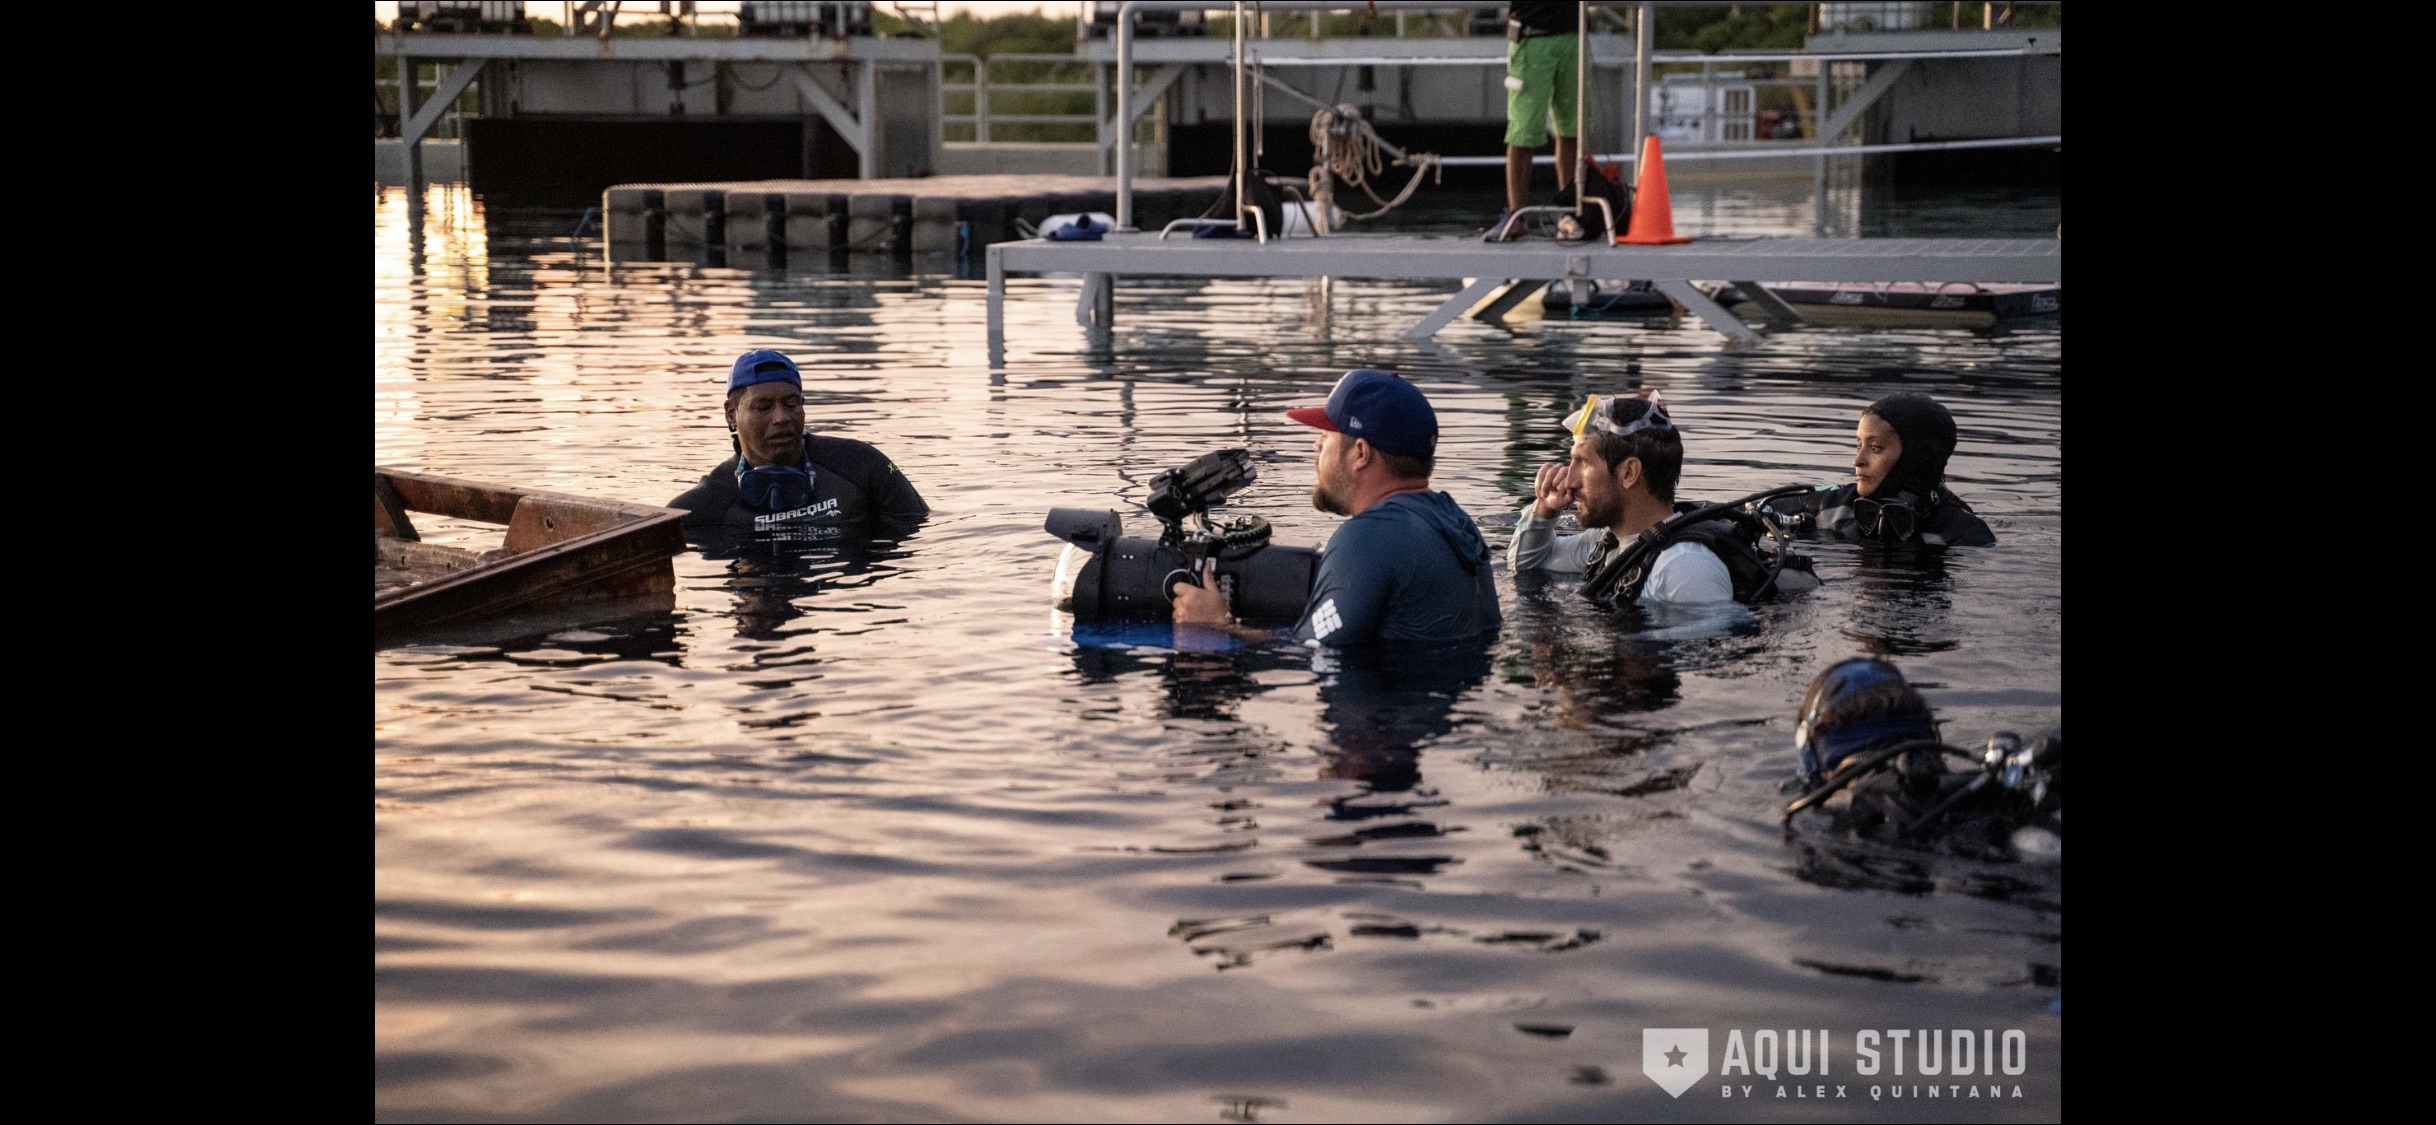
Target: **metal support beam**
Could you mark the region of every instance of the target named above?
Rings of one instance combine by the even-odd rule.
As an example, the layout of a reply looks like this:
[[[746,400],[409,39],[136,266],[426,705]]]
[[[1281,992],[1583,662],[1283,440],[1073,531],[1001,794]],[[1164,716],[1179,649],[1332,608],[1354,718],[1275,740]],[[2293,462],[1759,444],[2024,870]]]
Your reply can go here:
[[[1113,326],[1113,276],[1099,271],[1084,273],[1078,295],[1075,316],[1077,324],[1087,328],[1107,329]]]
[[[945,137],[945,117],[940,112],[926,115],[929,120],[928,155],[925,174],[936,171],[936,165],[944,151]],[[928,77],[926,93],[929,105],[937,106],[942,103],[941,87],[944,83],[944,63],[922,68]]]
[[[399,108],[402,121],[417,116],[417,61],[410,56],[400,55],[397,59],[399,90]],[[402,141],[410,208],[419,206],[424,178],[419,141],[408,134],[408,139]],[[420,228],[419,213],[409,212],[417,214],[416,229]]]
[[[1505,314],[1528,298],[1540,292],[1547,283],[1547,279],[1513,279],[1506,282],[1506,287],[1486,303],[1470,314],[1474,319],[1501,324]]]
[[[1485,277],[1474,281],[1403,333],[1401,338],[1407,341],[1419,341],[1429,339],[1441,328],[1464,314],[1501,287],[1514,283],[1507,279],[1498,277]]]
[[[1911,59],[1898,59],[1880,67],[1872,73],[1855,95],[1829,117],[1821,128],[1817,139],[1824,142],[1840,136],[1848,129],[1907,72],[1911,65]],[[1822,61],[1822,74],[1829,64]]]
[[[791,67],[788,73],[794,80],[798,91],[859,155],[867,148],[863,125],[805,69]]]
[[[1758,344],[1762,337],[1687,280],[1655,279],[1653,286],[1696,315],[1713,329],[1743,344]]]
[[[867,60],[854,65],[859,116],[862,127],[861,143],[857,147],[859,159],[857,177],[867,180],[879,178],[877,133],[878,111],[877,107],[876,64]]]
[[[431,99],[396,131],[409,144],[416,144],[437,124],[441,124],[441,118],[473,82],[487,62],[487,58],[473,58],[473,61],[459,61],[454,68],[431,89]],[[414,70],[399,66],[410,84],[414,78]]]
[[[1185,64],[1168,64],[1155,71],[1139,91],[1118,94],[1119,114],[1129,113],[1137,119],[1179,79],[1186,69]],[[1132,121],[1119,122],[1113,115],[1100,123],[1097,132],[1099,147],[1104,151],[1112,147],[1118,138],[1128,134]]]
[[[459,60],[446,77],[436,84],[431,100],[413,113],[411,118],[400,129],[405,144],[416,145],[437,123],[455,101],[485,68],[487,60]],[[413,83],[412,69],[404,66],[406,60],[401,59],[401,71],[407,75],[406,82]]]
[[[1005,292],[1005,272],[1001,245],[992,244],[985,250],[986,290],[986,343],[993,357],[994,367],[1003,355],[1004,339],[1003,311]]]
[[[1804,323],[1796,309],[1777,295],[1766,289],[1756,281],[1734,280],[1729,282],[1766,313],[1771,322],[1779,326],[1790,326]]]

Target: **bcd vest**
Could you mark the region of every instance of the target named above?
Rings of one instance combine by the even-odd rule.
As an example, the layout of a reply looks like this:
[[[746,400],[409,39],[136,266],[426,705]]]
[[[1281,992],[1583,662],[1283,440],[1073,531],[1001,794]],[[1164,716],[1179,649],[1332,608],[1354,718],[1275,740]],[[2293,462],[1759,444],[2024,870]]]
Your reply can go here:
[[[1789,486],[1729,502],[1705,505],[1687,501],[1677,502],[1674,514],[1640,535],[1632,545],[1592,564],[1580,592],[1596,604],[1608,607],[1636,601],[1661,552],[1680,542],[1698,543],[1715,555],[1728,567],[1734,599],[1746,605],[1775,597],[1781,571],[1788,568],[1808,573],[1813,569],[1809,558],[1792,553],[1788,544],[1778,540],[1772,553],[1763,553],[1760,545],[1768,530],[1750,511],[1757,505],[1775,496],[1807,490],[1807,486]]]

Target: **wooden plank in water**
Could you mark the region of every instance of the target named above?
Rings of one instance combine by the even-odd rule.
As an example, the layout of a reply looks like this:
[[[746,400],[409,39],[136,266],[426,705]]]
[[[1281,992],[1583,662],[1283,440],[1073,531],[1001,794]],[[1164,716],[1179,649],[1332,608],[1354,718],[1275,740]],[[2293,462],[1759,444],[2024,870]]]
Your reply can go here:
[[[521,495],[518,491],[500,486],[397,470],[376,468],[376,480],[384,481],[394,488],[409,510],[503,525],[509,522]]]
[[[411,541],[421,538],[407,515],[406,506],[395,484],[376,470],[375,483],[375,534]]]
[[[479,482],[376,467],[376,518],[390,515],[380,498],[384,488],[393,491],[400,508],[508,526],[507,542],[495,557],[381,538],[376,525],[375,645],[408,631],[505,613],[672,594],[676,585],[671,559],[685,548],[681,510],[512,488]],[[385,585],[384,565],[401,573]]]
[[[592,501],[572,501],[567,498],[529,495],[519,501],[509,523],[503,544],[504,554],[515,555],[613,527],[627,518],[615,506]]]
[[[376,466],[376,479],[389,481],[410,510],[504,525],[512,523],[517,504],[528,497],[560,500],[574,504],[612,509],[632,519],[644,519],[672,511],[661,507],[540,490],[512,488],[495,484]]]
[[[375,643],[406,630],[474,619],[515,611],[673,593],[675,582],[670,558],[684,549],[680,513],[616,527],[491,562],[443,579],[375,596]]]
[[[427,583],[480,566],[482,561],[476,553],[465,549],[375,535],[375,595],[385,590],[402,589]]]

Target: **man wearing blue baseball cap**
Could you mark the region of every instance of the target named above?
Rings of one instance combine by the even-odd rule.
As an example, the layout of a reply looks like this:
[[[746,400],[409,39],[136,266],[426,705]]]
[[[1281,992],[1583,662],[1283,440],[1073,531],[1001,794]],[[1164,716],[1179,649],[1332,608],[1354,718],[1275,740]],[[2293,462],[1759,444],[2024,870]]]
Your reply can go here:
[[[1319,510],[1348,517],[1326,545],[1295,636],[1309,643],[1342,647],[1387,642],[1439,642],[1474,639],[1495,632],[1503,622],[1490,566],[1492,553],[1473,520],[1450,496],[1427,487],[1439,430],[1434,411],[1421,391],[1400,376],[1375,368],[1349,372],[1338,381],[1325,406],[1290,410],[1287,417],[1320,430],[1312,501]],[[1235,622],[1210,569],[1200,586],[1177,586],[1173,610],[1177,622],[1231,626]]]
[[[697,486],[670,501],[667,506],[688,511],[687,529],[717,526],[770,533],[789,539],[828,540],[881,525],[900,530],[929,512],[926,504],[890,459],[870,444],[807,432],[800,371],[791,359],[774,349],[758,349],[741,355],[732,365],[724,409],[736,455],[710,471]]]

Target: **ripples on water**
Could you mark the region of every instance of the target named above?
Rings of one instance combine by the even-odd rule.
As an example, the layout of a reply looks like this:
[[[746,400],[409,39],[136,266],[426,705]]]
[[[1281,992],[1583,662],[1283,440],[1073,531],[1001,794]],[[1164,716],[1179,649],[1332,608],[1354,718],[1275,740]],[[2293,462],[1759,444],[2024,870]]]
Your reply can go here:
[[[1073,278],[1014,278],[1003,364],[984,345],[984,285],[954,262],[802,264],[781,273],[668,263],[606,265],[566,211],[491,209],[457,189],[434,189],[419,240],[396,190],[375,197],[375,463],[644,503],[665,502],[726,454],[720,387],[734,354],[773,345],[802,361],[814,424],[885,448],[937,513],[904,542],[806,556],[721,548],[680,555],[675,610],[630,619],[520,622],[375,653],[375,1114],[388,1119],[1376,1120],[1666,1117],[2047,1119],[2060,1115],[2060,872],[1786,838],[1777,825],[1795,704],[1818,667],[1859,651],[1891,654],[1939,708],[1953,742],[2061,724],[2061,321],[2003,330],[1799,328],[1740,353],[1695,321],[1456,323],[1427,346],[1397,339],[1453,285],[1130,278],[1119,285],[1113,334],[1075,326]],[[1249,446],[1263,474],[1232,509],[1269,516],[1281,542],[1321,544],[1337,521],[1308,508],[1311,431],[1281,418],[1356,365],[1399,369],[1431,394],[1444,430],[1436,479],[1503,541],[1539,462],[1562,457],[1561,414],[1637,360],[1688,429],[1687,497],[1845,478],[1858,409],[1892,389],[1927,389],[1955,411],[1963,437],[1949,477],[2003,540],[1934,565],[1829,543],[1813,549],[1826,586],[1723,637],[1655,642],[1498,568],[1509,624],[1490,651],[1437,667],[1322,666],[1300,653],[1080,646],[1048,609],[1051,506],[1119,508],[1138,533],[1147,479],[1214,447]],[[1835,1040],[1829,1077],[1854,1100],[1832,1103],[1720,1100],[1714,1077],[1676,1101],[1638,1074],[1642,1027],[1712,1027],[1714,1072],[1730,1030],[1825,1028]],[[2025,1029],[2032,1057],[2017,1100],[1864,1102],[1850,1034],[1867,1028]],[[1800,190],[1677,187],[1678,229],[1691,234],[1811,233]],[[2034,236],[2059,221],[2054,199],[2013,197],[1869,218],[1871,233],[1941,233],[1968,220]],[[435,521],[435,540],[481,531]]]

